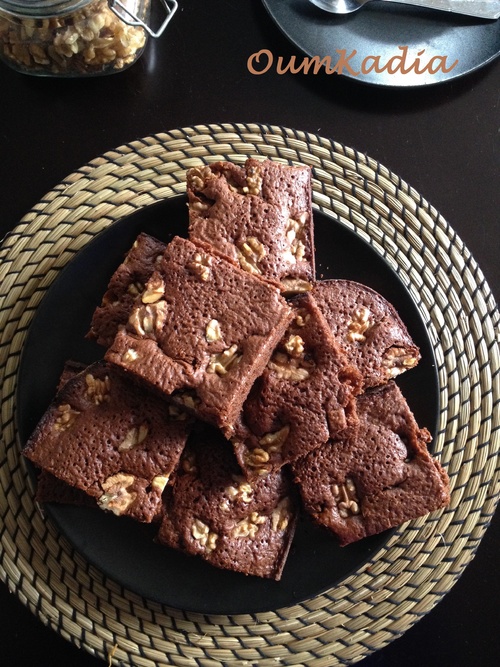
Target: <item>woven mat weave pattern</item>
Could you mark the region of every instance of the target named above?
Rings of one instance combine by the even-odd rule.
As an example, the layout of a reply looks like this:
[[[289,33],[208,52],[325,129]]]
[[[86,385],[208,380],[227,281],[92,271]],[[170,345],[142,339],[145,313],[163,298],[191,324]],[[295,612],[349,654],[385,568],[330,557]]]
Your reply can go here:
[[[472,557],[495,510],[500,492],[499,437],[499,314],[491,292],[477,264],[447,222],[416,191],[375,160],[326,138],[275,126],[228,124],[185,128],[148,137],[114,149],[78,170],[49,192],[2,242],[0,253],[0,366],[2,374],[0,468],[0,577],[39,618],[77,646],[114,663],[146,667],[166,665],[317,665],[353,664],[406,631],[450,589]],[[242,163],[249,156],[261,156],[288,163],[302,163],[313,167],[313,205],[366,240],[390,265],[411,294],[428,329],[438,368],[440,403],[435,452],[451,477],[450,508],[402,526],[370,561],[331,590],[292,607],[263,613],[232,616],[210,616],[183,612],[145,600],[105,576],[84,560],[37,510],[26,465],[20,455],[15,423],[17,370],[26,334],[38,304],[63,267],[100,231],[132,212],[185,192],[185,172],[190,166],[225,159]]]

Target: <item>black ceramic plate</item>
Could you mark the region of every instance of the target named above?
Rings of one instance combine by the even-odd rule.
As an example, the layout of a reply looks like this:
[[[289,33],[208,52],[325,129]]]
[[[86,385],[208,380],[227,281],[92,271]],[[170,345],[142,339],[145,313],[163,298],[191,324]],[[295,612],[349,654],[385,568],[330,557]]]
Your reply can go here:
[[[330,57],[334,66],[340,57],[336,49],[345,50],[347,57],[356,49],[356,55],[348,61],[353,73],[345,66],[342,75],[367,83],[382,86],[411,87],[430,85],[462,76],[490,62],[500,54],[500,20],[483,20],[440,11],[389,3],[375,2],[352,14],[343,16],[330,14],[321,10],[306,0],[262,0],[270,15],[286,36],[302,51],[308,56]],[[414,69],[406,73],[398,71],[392,74],[387,70],[362,73],[361,66],[366,57],[367,68],[373,61],[370,57],[379,57],[380,68],[389,62],[391,58],[404,52],[397,47],[407,47],[406,66],[410,67],[419,57],[419,68],[425,71],[417,75]],[[429,72],[430,60],[434,58],[446,57],[446,61],[434,60]],[[447,73],[441,65],[450,68],[456,60],[456,65]],[[280,54],[273,54],[275,61]]]
[[[373,537],[341,549],[333,536],[305,519],[300,522],[281,582],[275,582],[219,570],[202,561],[154,544],[154,528],[95,510],[66,506],[52,505],[47,509],[60,530],[87,560],[126,588],[149,599],[183,610],[215,614],[239,614],[278,609],[301,601],[334,586],[336,582],[372,559],[389,538],[390,532]],[[66,360],[73,359],[88,363],[102,357],[102,349],[85,339],[93,310],[99,302],[111,275],[141,230],[167,241],[175,234],[186,236],[187,230],[185,198],[178,197],[146,208],[116,223],[97,236],[74,257],[49,289],[40,305],[30,328],[20,365],[18,389],[18,425],[21,442],[25,442],[53,397],[60,373]],[[417,309],[398,277],[369,245],[330,217],[315,213],[318,276],[353,279],[368,285],[380,292],[396,306],[422,352],[423,360],[418,367],[400,378],[400,384],[419,422],[433,431],[437,422],[438,395],[433,353]]]

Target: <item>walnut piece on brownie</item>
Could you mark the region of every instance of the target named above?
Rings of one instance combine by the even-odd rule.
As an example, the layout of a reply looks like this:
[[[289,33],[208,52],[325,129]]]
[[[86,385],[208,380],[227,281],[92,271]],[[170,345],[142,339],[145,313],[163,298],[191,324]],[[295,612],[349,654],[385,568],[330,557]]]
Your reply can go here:
[[[291,166],[268,160],[261,161],[250,158],[241,166],[228,162],[217,162],[209,165],[191,168],[187,173],[187,190],[189,205],[189,237],[210,245],[251,273],[279,283],[284,294],[308,291],[315,276],[313,225],[311,198],[311,169],[307,166]]]
[[[231,439],[239,462],[248,479],[264,475],[296,459],[331,439],[335,440],[354,434],[357,424],[354,396],[361,391],[362,380],[358,370],[348,363],[344,354],[335,341],[324,318],[311,294],[297,296],[291,303],[294,310],[294,318],[261,376],[256,382],[245,403]]]
[[[313,294],[338,343],[343,347],[350,362],[358,368],[363,376],[365,387],[373,387],[384,383],[417,365],[421,355],[396,310],[385,298],[370,288],[353,281],[345,280],[326,280],[315,283]]]
[[[280,471],[251,482],[245,479],[237,463],[231,446],[217,430],[208,427],[190,440],[183,455],[173,484],[165,495],[164,514],[157,537],[157,542],[200,557],[216,567],[261,577],[279,580],[286,560],[295,529],[297,510],[296,496],[288,475]]]
[[[177,465],[191,427],[191,421],[186,414],[170,416],[168,406],[162,399],[136,383],[122,372],[100,360],[66,381],[43,416],[23,450],[23,454],[41,469],[94,498],[102,509],[111,511],[117,515],[126,515],[144,522],[150,522],[155,518],[161,506],[162,492]]]
[[[176,403],[191,410],[202,419],[225,429],[229,432],[255,379],[260,375],[292,317],[292,312],[278,288],[242,270],[224,258],[207,252],[188,240],[176,237],[168,244],[161,261],[132,310],[126,328],[118,333],[104,358],[145,381]]]
[[[380,532],[444,507],[449,503],[449,480],[441,465],[428,453],[427,444],[432,439],[428,430],[419,428],[406,400],[393,380],[388,384],[368,390],[356,398],[359,427],[357,435],[336,443],[329,442],[292,464],[293,474],[308,513],[320,524],[324,525],[336,534],[342,546]]]
[[[101,303],[94,312],[87,338],[94,340],[100,345],[107,347],[111,345],[119,328],[125,325],[137,296],[142,292],[155,267],[159,257],[163,254],[165,247],[164,243],[145,233],[140,233],[133,245],[126,255],[123,261],[112,275]]]

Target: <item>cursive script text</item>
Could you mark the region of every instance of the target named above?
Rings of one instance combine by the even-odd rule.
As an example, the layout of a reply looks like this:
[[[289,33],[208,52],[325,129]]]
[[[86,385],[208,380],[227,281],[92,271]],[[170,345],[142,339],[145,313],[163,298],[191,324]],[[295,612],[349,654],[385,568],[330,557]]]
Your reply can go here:
[[[248,71],[255,75],[262,75],[275,68],[276,73],[280,75],[288,73],[295,74],[312,72],[317,75],[323,68],[327,75],[336,74],[349,74],[353,76],[365,75],[373,72],[393,75],[399,73],[404,75],[412,73],[419,75],[426,73],[430,74],[447,73],[454,69],[458,63],[458,59],[449,65],[447,63],[448,57],[443,55],[434,55],[429,58],[424,58],[425,49],[418,51],[415,57],[410,54],[408,46],[397,46],[400,52],[390,57],[384,62],[381,55],[366,55],[357,66],[355,59],[358,51],[354,49],[348,54],[347,49],[336,49],[338,57],[335,63],[330,55],[321,58],[319,56],[305,57],[298,62],[295,54],[286,61],[282,56],[275,58],[273,53],[267,49],[263,49],[249,56],[247,63]]]

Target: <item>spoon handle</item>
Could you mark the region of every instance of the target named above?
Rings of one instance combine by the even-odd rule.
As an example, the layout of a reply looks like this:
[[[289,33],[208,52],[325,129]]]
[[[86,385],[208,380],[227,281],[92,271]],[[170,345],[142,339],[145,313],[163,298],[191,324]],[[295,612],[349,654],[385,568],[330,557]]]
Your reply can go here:
[[[404,4],[423,7],[486,19],[496,19],[500,17],[500,0],[381,0],[387,2],[395,2],[399,4]]]

